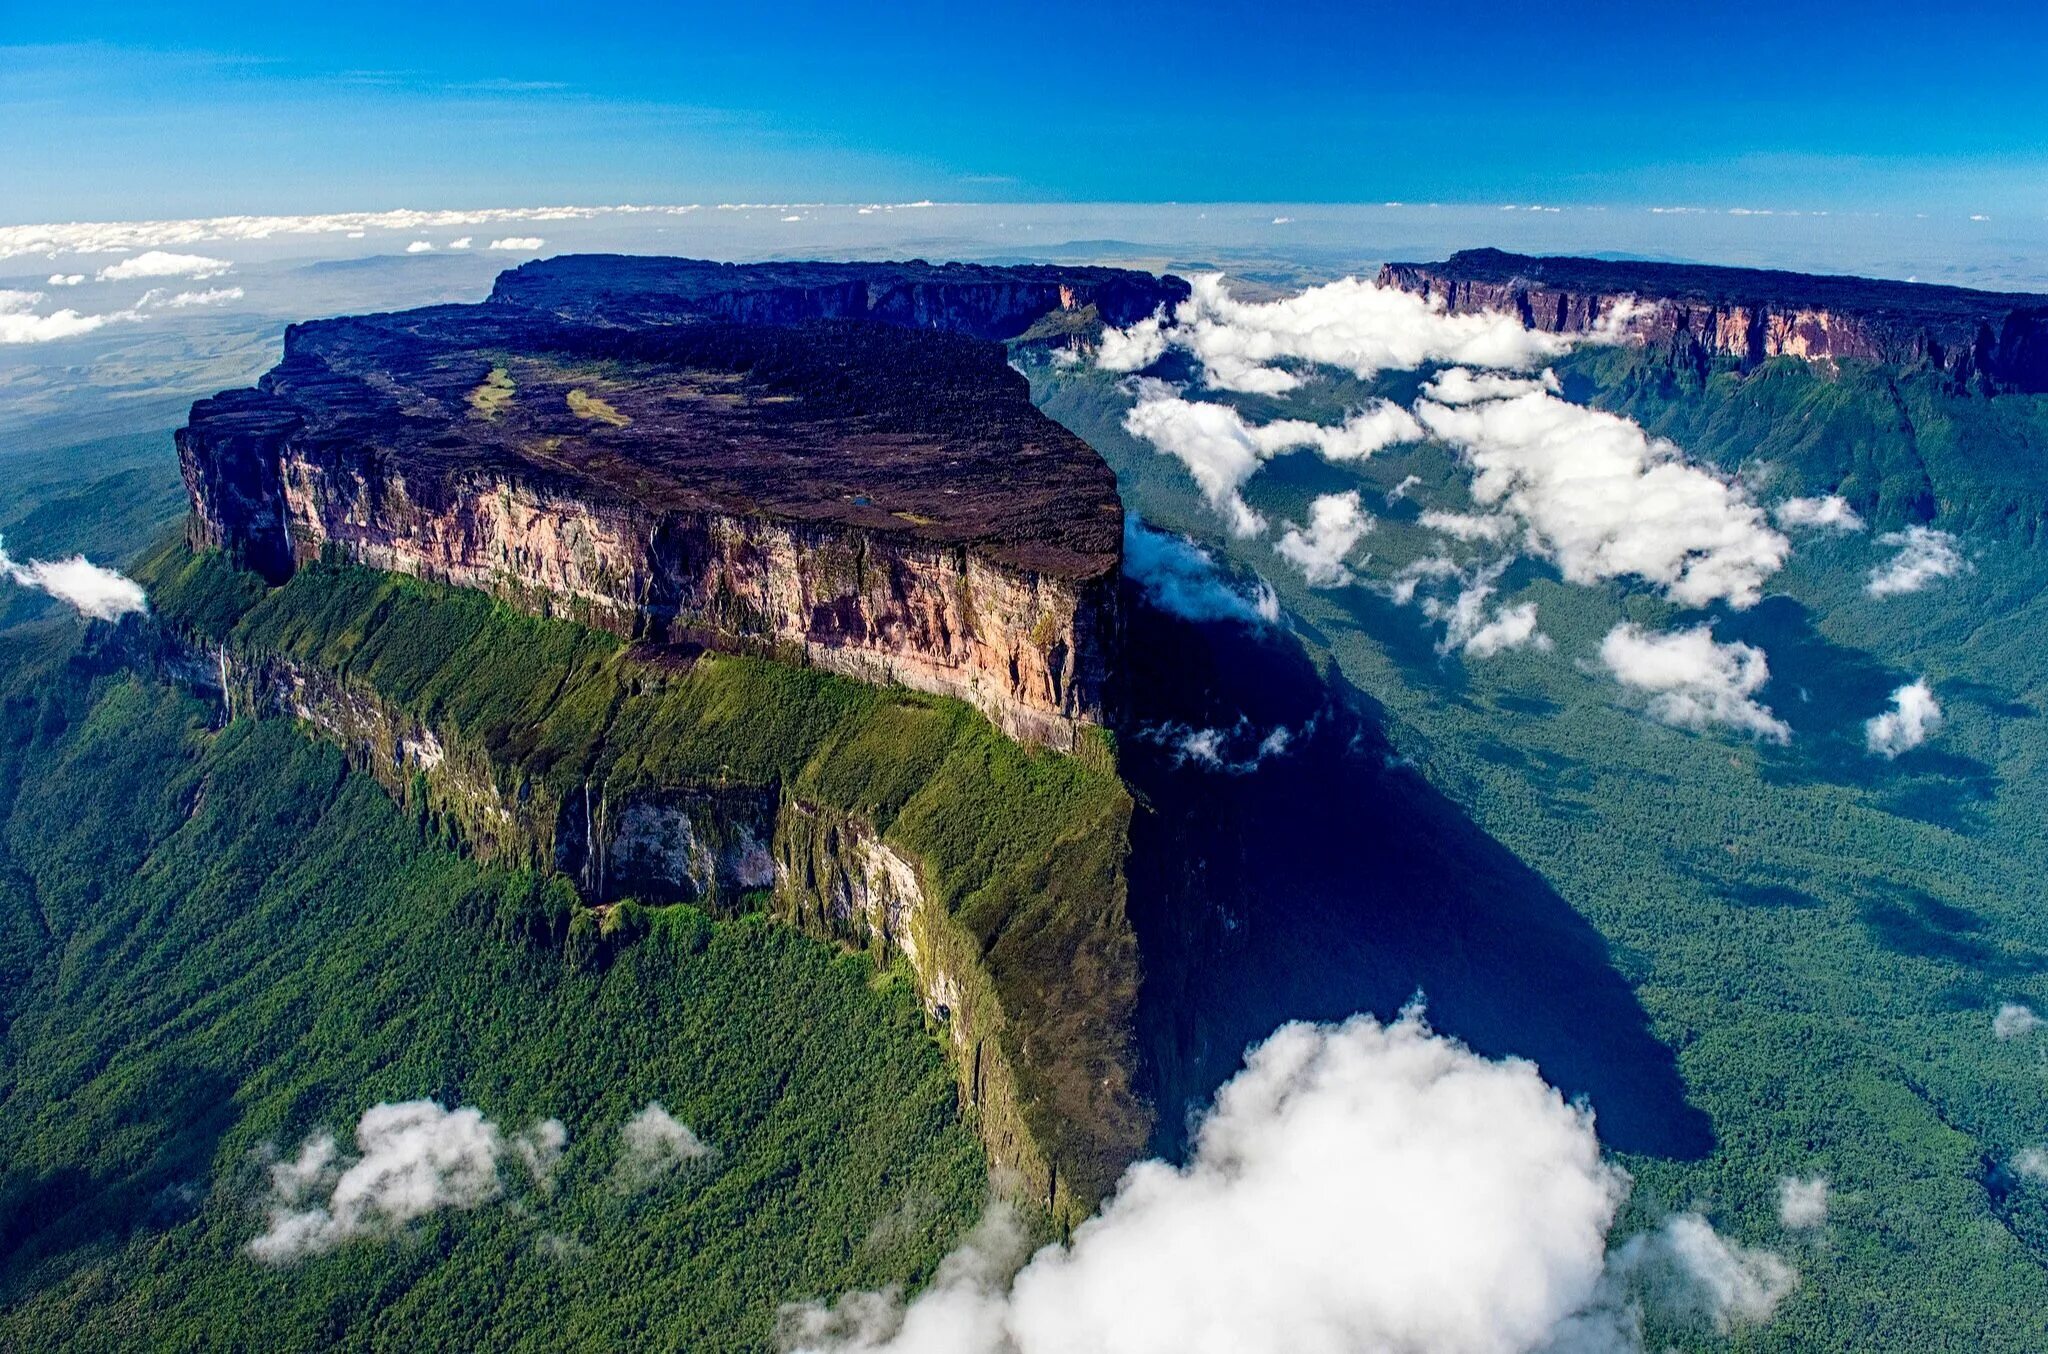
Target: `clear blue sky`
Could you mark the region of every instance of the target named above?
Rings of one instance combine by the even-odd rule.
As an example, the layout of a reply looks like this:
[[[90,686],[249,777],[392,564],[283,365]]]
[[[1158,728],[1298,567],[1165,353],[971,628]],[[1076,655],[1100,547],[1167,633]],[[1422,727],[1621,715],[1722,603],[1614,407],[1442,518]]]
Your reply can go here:
[[[2048,215],[2048,3],[1692,4],[1090,4],[702,5],[431,3],[37,4],[0,0],[0,179],[0,221],[636,200],[1385,201],[1616,203]]]

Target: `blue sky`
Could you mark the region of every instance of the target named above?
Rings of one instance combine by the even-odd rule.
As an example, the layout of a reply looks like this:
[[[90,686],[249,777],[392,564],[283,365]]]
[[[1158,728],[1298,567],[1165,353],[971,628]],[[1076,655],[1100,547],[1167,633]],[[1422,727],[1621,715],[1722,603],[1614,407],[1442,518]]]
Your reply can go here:
[[[214,4],[43,6],[0,0],[0,207],[9,222],[551,202],[907,199],[1011,201],[1559,202],[2048,215],[2048,5],[1278,4],[900,4],[862,14],[849,5]]]

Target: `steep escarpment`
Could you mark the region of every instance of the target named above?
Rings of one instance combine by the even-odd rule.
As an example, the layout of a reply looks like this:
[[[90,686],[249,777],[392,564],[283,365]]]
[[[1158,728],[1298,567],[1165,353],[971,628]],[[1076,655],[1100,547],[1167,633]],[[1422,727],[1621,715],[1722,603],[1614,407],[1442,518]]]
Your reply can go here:
[[[762,908],[805,930],[907,965],[958,1074],[962,1105],[1011,1192],[1070,1224],[1084,1218],[1146,1141],[1152,1116],[1132,1088],[1137,955],[1126,912],[1124,869],[1131,805],[1098,733],[1083,756],[1065,756],[1010,741],[964,704],[756,658],[707,652],[688,657],[573,624],[525,616],[480,594],[352,565],[313,563],[274,589],[212,552],[195,555],[175,542],[141,568],[165,636],[155,661],[185,684],[221,693],[231,716],[290,716],[338,747],[424,823],[484,860],[568,877],[588,906],[576,922],[595,945],[618,903],[687,901],[723,914]]]
[[[1014,736],[1067,748],[1109,712],[1122,518],[1112,475],[1088,446],[1037,412],[999,347],[973,335],[1016,332],[1048,309],[1092,304],[1115,316],[1146,311],[1172,289],[1147,275],[1095,270],[934,269],[924,265],[837,265],[830,286],[800,282],[823,265],[791,265],[793,281],[739,285],[754,272],[677,260],[566,259],[510,274],[491,303],[294,326],[281,363],[254,388],[199,402],[178,439],[197,545],[221,548],[275,583],[323,553],[486,591],[540,614],[560,615],[640,641],[758,652],[969,701]]]
[[[787,325],[813,319],[859,319],[996,340],[1014,338],[1050,312],[1094,309],[1105,322],[1123,327],[1186,298],[1190,289],[1183,280],[1112,268],[1035,265],[998,267],[972,264],[787,262],[720,264],[697,260],[613,255],[562,256],[528,263],[500,275],[489,299],[492,305],[525,308],[583,321],[615,325],[668,324],[707,319]]]
[[[2048,393],[2048,296],[1986,292],[1952,287],[1754,269],[1520,255],[1483,249],[1462,251],[1439,263],[1389,263],[1380,274],[1380,283],[1431,297],[1454,313],[1492,311],[1515,315],[1532,328],[1561,333],[1585,333],[1602,325],[1701,364],[1722,356],[1753,365],[1781,355],[1813,361],[1854,361],[1902,369],[1932,368],[1963,386]]]

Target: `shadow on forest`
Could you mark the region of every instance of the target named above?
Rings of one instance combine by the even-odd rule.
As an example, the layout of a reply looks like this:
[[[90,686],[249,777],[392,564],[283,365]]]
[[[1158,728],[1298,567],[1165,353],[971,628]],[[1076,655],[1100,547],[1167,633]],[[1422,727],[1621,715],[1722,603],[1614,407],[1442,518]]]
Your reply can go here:
[[[70,1166],[35,1171],[7,1169],[0,1173],[0,1302],[23,1280],[40,1283],[48,1277],[34,1278],[53,1257],[91,1253],[100,1244],[120,1241],[140,1229],[160,1230],[178,1225],[197,1212],[203,1202],[220,1141],[235,1118],[234,1085],[217,1071],[186,1067],[160,1070],[149,1083],[160,1096],[147,1115],[153,1126],[133,1136],[158,1146],[125,1175],[94,1175]],[[140,1130],[137,1118],[123,1114],[123,1129]]]
[[[1132,913],[1147,967],[1139,1017],[1148,1075],[1161,1118],[1155,1149],[1172,1156],[1184,1146],[1187,1121],[1238,1068],[1246,1048],[1289,1019],[1337,1020],[1363,1010],[1387,1019],[1421,991],[1433,1025],[1487,1054],[1530,1057],[1556,1087],[1593,1104],[1603,1142],[1621,1151],[1696,1159],[1714,1146],[1710,1120],[1688,1102],[1673,1054],[1649,1032],[1646,1016],[1598,935],[1549,884],[1390,753],[1378,709],[1341,679],[1318,673],[1293,637],[1230,625],[1193,625],[1134,603],[1129,644],[1135,727],[1236,727],[1233,757],[1244,759],[1275,726],[1295,734],[1287,752],[1234,775],[1181,760],[1169,739],[1128,737],[1123,764],[1142,805],[1133,829]]]

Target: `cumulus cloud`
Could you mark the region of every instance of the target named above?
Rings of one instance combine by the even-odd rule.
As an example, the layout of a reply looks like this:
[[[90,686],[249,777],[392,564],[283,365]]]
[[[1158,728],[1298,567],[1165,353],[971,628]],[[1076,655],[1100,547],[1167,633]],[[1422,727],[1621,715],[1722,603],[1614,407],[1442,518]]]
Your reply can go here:
[[[1188,401],[1163,382],[1140,377],[1138,403],[1125,413],[1125,430],[1184,463],[1209,502],[1238,536],[1255,536],[1266,529],[1266,520],[1242,499],[1241,488],[1267,460],[1290,451],[1309,448],[1336,462],[1362,461],[1389,445],[1421,438],[1421,428],[1404,409],[1379,400],[1335,426],[1290,419],[1261,424],[1248,423],[1235,409],[1219,403]]]
[[[1261,581],[1249,592],[1226,578],[1210,552],[1187,538],[1146,526],[1134,516],[1126,516],[1124,538],[1124,570],[1152,604],[1169,613],[1197,622],[1233,621],[1248,625],[1273,624],[1279,620],[1279,602],[1272,589]]]
[[[44,293],[0,289],[0,344],[27,344],[65,339],[92,332],[110,323],[140,318],[140,311],[132,310],[101,314],[83,314],[74,309],[61,309],[47,315],[36,315],[33,310],[45,300]]]
[[[449,1110],[428,1099],[375,1105],[361,1115],[355,1137],[358,1156],[345,1165],[333,1135],[321,1132],[307,1139],[296,1157],[270,1166],[266,1230],[248,1244],[249,1253],[269,1263],[287,1264],[361,1238],[395,1235],[409,1223],[443,1209],[470,1210],[499,1198],[505,1190],[498,1163],[508,1150],[505,1135],[473,1106]],[[567,1133],[552,1119],[522,1134],[521,1156],[535,1169],[546,1153],[549,1172]]]
[[[1943,711],[1924,678],[1894,690],[1891,696],[1892,709],[1872,718],[1865,723],[1866,746],[1870,752],[1890,760],[1922,744],[1940,729],[1944,721]]]
[[[1164,330],[1166,320],[1163,313],[1156,313],[1124,329],[1106,328],[1102,335],[1097,356],[1097,364],[1101,369],[1112,372],[1137,372],[1149,366],[1164,355],[1167,345]]]
[[[1600,661],[1619,682],[1633,689],[1650,693],[1649,710],[1659,720],[1678,727],[1700,730],[1719,725],[1781,744],[1790,740],[1790,728],[1753,698],[1769,677],[1767,658],[1761,649],[1741,642],[1717,643],[1709,624],[1665,633],[1651,633],[1632,623],[1620,623],[1606,634],[1600,648]]]
[[[425,240],[415,240],[408,243],[405,250],[406,254],[417,254],[435,251],[435,244]]]
[[[1458,406],[1423,399],[1414,410],[1424,427],[1459,450],[1475,472],[1471,494],[1481,507],[1510,512],[1527,524],[1529,545],[1553,561],[1568,580],[1584,584],[1633,574],[1652,582],[1677,602],[1698,607],[1719,599],[1741,608],[1759,601],[1762,582],[1782,566],[1791,548],[1739,483],[1687,462],[1678,448],[1623,417],[1571,403],[1541,389]]]
[[[413,233],[430,230],[528,222],[583,221],[615,216],[682,216],[701,210],[700,205],[618,205],[602,206],[550,206],[434,211],[407,210],[264,216],[230,216],[193,219],[0,226],[0,259],[29,255],[90,254],[189,246],[212,241],[266,241],[277,237],[331,234],[358,239],[371,230]]]
[[[1310,505],[1309,522],[1305,527],[1289,523],[1275,546],[1276,552],[1299,568],[1311,587],[1338,587],[1350,584],[1355,577],[1344,561],[1359,540],[1374,527],[1374,519],[1362,509],[1360,496],[1355,490],[1337,494],[1317,496]]]
[[[621,1192],[630,1193],[654,1187],[678,1174],[684,1167],[709,1157],[713,1151],[688,1126],[673,1118],[659,1102],[651,1101],[621,1126],[621,1148],[613,1183]]]
[[[1453,601],[1445,603],[1433,598],[1424,600],[1425,614],[1446,624],[1446,633],[1436,646],[1439,653],[1461,652],[1468,658],[1480,659],[1527,646],[1546,653],[1553,642],[1537,628],[1538,606],[1533,601],[1487,610],[1495,589],[1490,579],[1482,578],[1461,589]]]
[[[1154,1160],[1132,1166],[1105,1208],[1071,1236],[1026,1258],[1022,1231],[1010,1210],[998,1205],[907,1307],[893,1291],[785,1308],[779,1326],[784,1349],[905,1354],[1299,1354],[1303,1351],[1410,1350],[1460,1354],[1638,1349],[1644,1302],[1680,1319],[1696,1314],[1722,1329],[1767,1318],[1793,1278],[1778,1258],[1730,1244],[1696,1215],[1685,1214],[1607,1254],[1607,1235],[1628,1189],[1627,1174],[1602,1158],[1589,1109],[1566,1102],[1526,1060],[1490,1061],[1435,1033],[1413,1009],[1389,1025],[1362,1015],[1337,1026],[1289,1024],[1251,1052],[1197,1131],[1190,1160],[1181,1167]]]
[[[21,587],[42,591],[70,605],[87,618],[111,621],[131,613],[147,612],[147,601],[142,587],[120,573],[91,563],[82,554],[55,561],[32,560],[17,562],[5,550],[4,538],[0,538],[0,575]]]
[[[1516,519],[1506,514],[1466,514],[1427,509],[1418,517],[1421,526],[1467,542],[1499,543],[1515,533],[1518,525]]]
[[[1586,339],[1528,329],[1514,317],[1502,314],[1448,315],[1437,301],[1351,277],[1272,302],[1245,302],[1232,297],[1222,274],[1195,277],[1190,298],[1179,304],[1170,323],[1158,318],[1140,323],[1140,333],[1105,340],[1103,352],[1109,370],[1136,370],[1172,346],[1188,350],[1201,364],[1207,385],[1224,390],[1278,394],[1297,388],[1302,378],[1276,364],[1289,361],[1338,367],[1365,379],[1387,369],[1408,370],[1432,361],[1518,370],[1538,365]],[[1151,358],[1134,366],[1121,365],[1146,352]]]
[[[469,236],[463,236],[450,241],[447,247],[451,250],[456,251],[468,250],[472,247],[473,238]]]
[[[1778,1214],[1781,1224],[1789,1230],[1813,1230],[1825,1224],[1829,1215],[1831,1187],[1827,1177],[1817,1176],[1804,1178],[1787,1176],[1780,1179],[1778,1194]]]
[[[201,280],[217,276],[230,270],[231,261],[200,255],[150,250],[101,268],[96,276],[102,281],[119,281],[179,277]]]
[[[1840,494],[1822,497],[1797,497],[1785,500],[1776,507],[1774,515],[1780,525],[1788,528],[1805,527],[1851,532],[1863,531],[1867,523]]]
[[[2012,1160],[2012,1169],[2022,1177],[2039,1182],[2048,1182],[2048,1150],[2040,1147],[2028,1147],[2017,1152]]]
[[[1994,1015],[1992,1025],[1994,1037],[2002,1041],[2029,1035],[2046,1023],[2030,1006],[2017,1003],[2003,1003]]]
[[[1878,538],[1880,544],[1897,548],[1897,553],[1890,561],[1871,570],[1866,586],[1868,595],[1881,598],[1920,591],[1936,581],[1958,575],[1969,567],[1959,551],[1956,538],[1947,532],[1916,525],[1903,531],[1884,534]]]
[[[1387,492],[1386,497],[1389,502],[1399,501],[1405,498],[1411,489],[1422,483],[1421,478],[1413,474],[1407,474]]]
[[[67,274],[57,273],[50,276],[47,281],[47,285],[55,287],[67,287],[80,285],[86,280],[84,274]]]
[[[1440,404],[1460,405],[1539,392],[1557,393],[1561,388],[1554,372],[1547,370],[1532,378],[1493,373],[1476,373],[1467,368],[1453,367],[1440,372],[1423,386],[1422,395]]]
[[[542,238],[531,236],[512,236],[492,240],[488,246],[490,250],[511,251],[531,251],[541,249],[545,242]]]
[[[212,288],[201,291],[186,291],[173,294],[161,289],[149,291],[137,304],[137,310],[160,309],[183,309],[219,305],[241,300],[245,294],[243,288],[242,287]]]
[[[1174,766],[1193,765],[1205,770],[1232,775],[1246,775],[1257,770],[1268,759],[1285,754],[1299,734],[1284,725],[1262,733],[1241,715],[1232,727],[1200,727],[1173,721],[1141,727],[1136,735],[1141,739],[1170,749]],[[1300,735],[1312,731],[1305,726]]]

